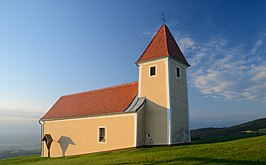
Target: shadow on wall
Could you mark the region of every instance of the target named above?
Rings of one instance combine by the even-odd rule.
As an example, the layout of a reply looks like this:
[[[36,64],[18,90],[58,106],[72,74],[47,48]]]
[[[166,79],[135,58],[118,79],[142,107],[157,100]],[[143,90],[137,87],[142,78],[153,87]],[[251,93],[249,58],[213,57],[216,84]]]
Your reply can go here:
[[[64,157],[66,152],[69,145],[75,145],[75,144],[71,138],[66,136],[61,136],[58,142],[60,145],[62,152],[62,156]]]
[[[186,111],[182,112],[180,107],[179,106],[177,110],[172,110],[172,116],[173,114],[171,121],[167,118],[167,112],[166,110],[167,108],[152,101],[148,99],[146,99],[146,106],[145,104],[146,112],[146,122],[145,135],[146,133],[145,140],[145,145],[154,145],[158,144],[158,142],[162,144],[166,144],[167,140],[167,132],[166,128],[163,128],[162,125],[165,124],[164,126],[167,127],[167,122],[172,122],[171,125],[172,136],[171,137],[171,143],[173,144],[186,143],[190,142],[189,139],[190,139],[188,123],[189,119],[188,120],[188,115],[185,115]],[[178,117],[179,115],[179,118],[175,118],[173,117]],[[148,136],[148,133],[150,133],[150,136]]]

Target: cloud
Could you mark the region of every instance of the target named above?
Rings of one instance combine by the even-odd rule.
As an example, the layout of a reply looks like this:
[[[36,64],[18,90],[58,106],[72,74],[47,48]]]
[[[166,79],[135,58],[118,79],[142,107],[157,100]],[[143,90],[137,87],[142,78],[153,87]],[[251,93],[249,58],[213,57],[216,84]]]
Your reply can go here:
[[[142,35],[140,36],[154,36],[154,33],[152,32],[142,32]]]
[[[266,65],[261,65],[263,66],[258,66],[254,67],[254,69],[252,73],[253,73],[253,75],[252,80],[256,81],[260,81],[262,80],[266,81]]]
[[[155,28],[151,31],[146,31],[141,33],[140,37],[147,37],[147,36],[151,38],[153,38],[157,32],[158,29],[155,29]]]
[[[244,89],[244,91],[240,94],[247,100],[261,100],[266,101],[266,84],[265,82],[261,84],[256,84],[246,89]]]
[[[263,42],[260,38],[259,40],[257,40],[253,46],[253,48],[251,50],[251,54],[256,54],[257,50],[259,49]]]
[[[181,38],[181,40],[179,42],[180,45],[182,45],[183,49],[186,49],[184,50],[189,49],[193,48],[191,49],[195,48],[195,44],[193,40],[189,37],[184,37],[186,38]]]
[[[244,44],[239,44],[233,47],[230,41],[221,35],[212,35],[208,37],[207,41],[201,42],[195,40],[186,33],[178,31],[174,33],[177,43],[188,58],[188,60],[192,67],[188,71],[189,82],[190,86],[197,89],[203,94],[214,98],[235,99],[258,100],[266,100],[265,94],[266,92],[266,65],[265,60],[262,55],[258,53],[258,49],[263,47],[264,42],[261,39],[257,40],[250,51]]]
[[[182,51],[187,52],[185,51],[194,50],[196,47],[196,43],[189,35],[185,33],[181,33],[180,31],[177,31],[173,33],[173,37],[175,38],[177,43],[178,43],[179,47],[182,48]]]
[[[229,99],[234,98],[235,98],[237,94],[233,91],[231,90],[235,84],[235,82],[234,81],[225,79],[226,75],[225,77],[224,73],[214,70],[210,70],[209,68],[206,72],[202,70],[197,71],[191,74],[194,81],[192,81],[193,88],[194,87],[195,87],[200,90],[200,92],[204,94],[211,95],[216,98],[219,96],[222,96]]]
[[[27,110],[13,109],[0,109],[0,121],[8,121],[17,120],[15,121],[20,120],[38,120],[43,114],[43,112],[31,111]]]
[[[249,100],[257,100],[266,101],[265,95],[266,91],[266,61],[262,51],[258,51],[263,49],[265,54],[266,50],[266,46],[263,40],[266,33],[262,34],[259,39],[255,42],[251,48],[243,43],[234,44],[222,35],[216,34],[212,34],[206,37],[206,40],[200,41],[193,38],[186,32],[177,30],[172,32],[175,39],[191,65],[191,66],[188,70],[188,77],[189,85],[194,88],[207,97],[226,99]],[[152,30],[154,31],[145,34],[153,37],[157,30]]]

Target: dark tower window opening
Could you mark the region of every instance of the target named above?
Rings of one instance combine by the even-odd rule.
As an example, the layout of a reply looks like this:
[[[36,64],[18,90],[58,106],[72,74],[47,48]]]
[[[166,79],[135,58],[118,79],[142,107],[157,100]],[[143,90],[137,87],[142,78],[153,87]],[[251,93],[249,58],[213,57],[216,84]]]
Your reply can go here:
[[[181,78],[181,71],[180,73],[181,69],[177,66],[176,67],[176,76],[177,78]]]
[[[99,130],[99,142],[106,142],[106,128],[104,127],[100,127]]]
[[[156,66],[151,66],[150,69],[150,77],[155,76],[156,76]]]

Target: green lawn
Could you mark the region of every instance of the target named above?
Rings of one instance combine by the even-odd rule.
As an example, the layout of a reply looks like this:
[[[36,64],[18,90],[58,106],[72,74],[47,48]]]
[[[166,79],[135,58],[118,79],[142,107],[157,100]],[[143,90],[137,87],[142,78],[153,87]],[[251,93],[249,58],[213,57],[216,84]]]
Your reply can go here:
[[[79,165],[88,164],[168,164],[166,163],[178,164],[240,164],[238,165],[247,164],[251,165],[256,164],[266,164],[266,135],[261,136],[240,138],[238,140],[234,139],[228,141],[224,140],[224,142],[211,142],[186,145],[172,146],[170,147],[166,146],[160,147],[144,148],[132,149],[108,152],[99,153],[83,155],[79,156],[73,156],[61,158],[42,158],[39,156],[29,156],[0,160],[0,164],[26,164],[55,165],[60,164],[64,165],[69,164],[81,164]]]

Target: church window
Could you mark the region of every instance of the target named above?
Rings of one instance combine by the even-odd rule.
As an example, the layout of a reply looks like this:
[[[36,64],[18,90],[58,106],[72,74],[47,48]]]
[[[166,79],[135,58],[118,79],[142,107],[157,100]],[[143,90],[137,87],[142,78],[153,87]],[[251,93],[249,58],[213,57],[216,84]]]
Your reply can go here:
[[[149,132],[147,132],[146,136],[147,138],[151,138],[151,133]]]
[[[177,78],[181,78],[181,70],[177,65],[176,67],[176,76]]]
[[[103,143],[106,142],[106,127],[99,127],[98,138],[99,138],[98,141],[99,142]]]
[[[156,76],[156,66],[150,66],[150,74],[149,72],[150,77]]]

